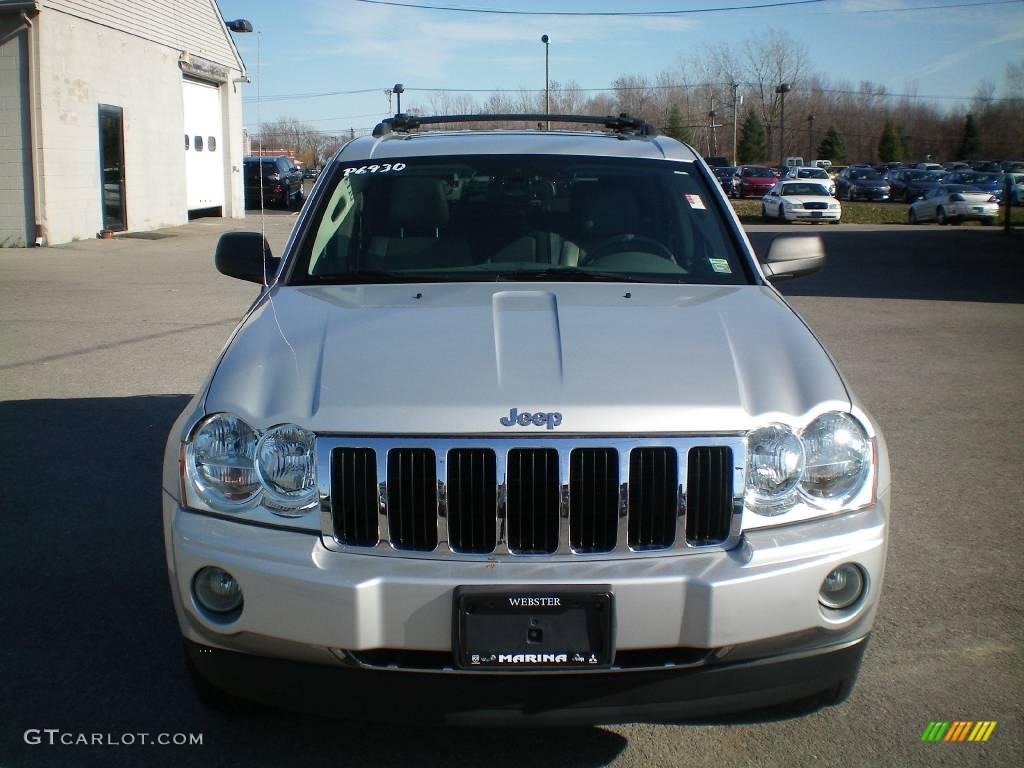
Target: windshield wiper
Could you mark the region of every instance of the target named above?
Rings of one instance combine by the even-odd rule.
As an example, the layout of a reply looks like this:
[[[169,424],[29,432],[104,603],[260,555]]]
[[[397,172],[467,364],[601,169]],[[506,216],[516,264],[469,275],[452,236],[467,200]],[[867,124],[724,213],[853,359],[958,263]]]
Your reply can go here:
[[[407,271],[394,272],[388,271],[358,271],[356,272],[344,272],[316,275],[302,276],[300,280],[301,284],[321,283],[344,284],[371,284],[433,282],[444,282],[450,279],[450,273],[411,272]]]
[[[585,269],[577,267],[560,267],[558,268],[507,271],[498,272],[494,277],[495,281],[501,282],[528,281],[558,281],[644,283],[680,282],[683,275],[667,277],[653,275],[648,278],[639,278],[615,272]]]

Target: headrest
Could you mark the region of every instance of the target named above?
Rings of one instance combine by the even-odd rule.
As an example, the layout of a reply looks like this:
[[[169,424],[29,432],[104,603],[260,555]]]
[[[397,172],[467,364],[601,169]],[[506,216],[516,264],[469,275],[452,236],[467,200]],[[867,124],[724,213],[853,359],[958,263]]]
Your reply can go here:
[[[443,182],[437,178],[409,176],[393,178],[389,201],[389,216],[391,224],[394,228],[419,232],[431,232],[447,225],[449,216],[446,192]]]
[[[639,212],[635,198],[630,188],[619,183],[608,181],[596,182],[583,182],[578,190],[574,190],[572,204],[582,235],[610,235],[623,233],[636,232],[639,221]]]

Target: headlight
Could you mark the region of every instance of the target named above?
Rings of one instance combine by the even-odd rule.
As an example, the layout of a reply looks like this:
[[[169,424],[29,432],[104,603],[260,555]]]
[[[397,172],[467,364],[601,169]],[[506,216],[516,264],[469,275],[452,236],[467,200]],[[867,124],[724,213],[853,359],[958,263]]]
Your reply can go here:
[[[260,490],[260,485],[254,466],[257,438],[255,431],[246,423],[233,415],[221,413],[211,416],[203,421],[194,432],[186,450],[187,473],[206,503],[230,509],[244,507],[256,497]]]
[[[744,529],[799,521],[830,513],[859,508],[874,501],[874,443],[862,425],[850,413],[828,412],[817,417],[805,428],[797,433],[784,424],[775,424],[752,431],[747,437],[747,473],[745,499],[747,509],[755,514],[744,521]]]
[[[806,457],[804,473],[800,483],[801,490],[814,502],[824,503],[841,502],[858,490],[867,476],[872,461],[872,448],[868,438],[861,425],[846,413],[830,412],[818,417],[803,431],[802,436]]]
[[[784,513],[795,502],[798,488],[805,464],[804,448],[799,438],[785,425],[772,425],[753,431],[748,437],[748,458],[746,500],[749,507],[758,514],[770,516]]]
[[[315,463],[313,451],[314,435],[295,425],[287,424],[274,427],[267,431],[260,440],[256,452],[256,469],[258,477],[265,490],[265,501],[272,511],[285,515],[300,515],[315,505],[317,492],[315,474]]]

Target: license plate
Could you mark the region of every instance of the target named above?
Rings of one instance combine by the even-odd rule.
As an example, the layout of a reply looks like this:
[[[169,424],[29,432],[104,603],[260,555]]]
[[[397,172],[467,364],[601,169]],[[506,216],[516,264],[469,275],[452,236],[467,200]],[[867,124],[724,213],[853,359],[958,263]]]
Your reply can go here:
[[[823,212],[819,211],[813,211],[812,213],[812,217],[815,218],[821,218],[824,214]]]
[[[505,671],[607,669],[613,661],[612,629],[613,625],[613,595],[608,585],[569,586],[558,585],[524,588],[502,587],[461,587],[455,590],[453,643],[457,667],[468,670]]]
[[[984,210],[985,209],[981,206],[976,206],[972,209],[976,212],[983,212]]]

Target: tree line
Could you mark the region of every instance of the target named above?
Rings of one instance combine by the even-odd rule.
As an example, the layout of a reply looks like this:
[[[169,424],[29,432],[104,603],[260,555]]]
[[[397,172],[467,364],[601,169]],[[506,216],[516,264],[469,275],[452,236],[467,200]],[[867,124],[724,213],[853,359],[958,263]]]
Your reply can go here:
[[[690,144],[707,156],[725,156],[736,162],[774,164],[787,155],[830,160],[834,163],[937,159],[1024,158],[1024,60],[1006,65],[1006,89],[1000,94],[990,80],[981,80],[971,101],[945,102],[918,94],[912,85],[906,93],[894,94],[878,83],[835,80],[812,70],[806,49],[783,31],[771,30],[735,45],[705,46],[689,59],[680,58],[673,68],[656,74],[625,74],[615,79],[607,91],[589,92],[574,82],[550,82],[550,113],[613,115],[625,112],[655,124],[661,132]],[[460,92],[407,93],[412,113],[448,115],[486,113],[544,113],[545,92],[525,89],[518,91],[497,91],[482,97]],[[279,141],[318,166],[349,136],[328,136],[290,118],[262,126],[263,145]],[[777,87],[784,83],[790,87],[785,94]],[[732,159],[734,132],[737,151]]]

